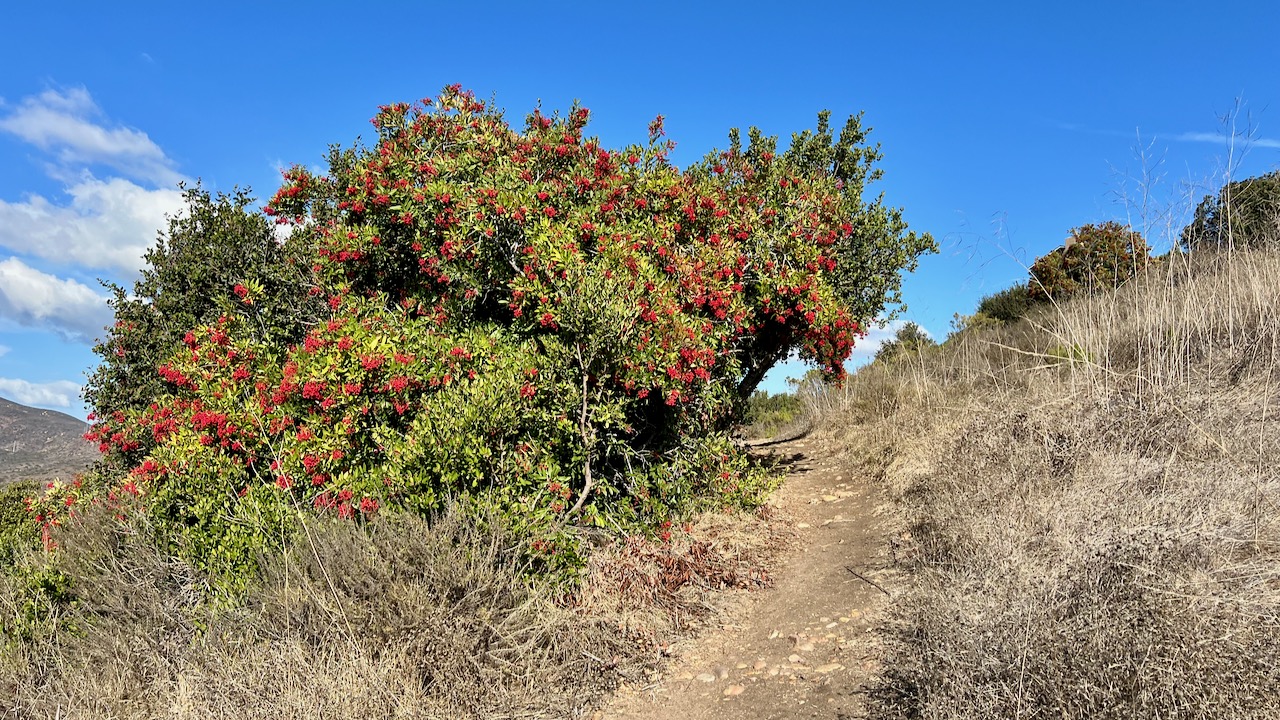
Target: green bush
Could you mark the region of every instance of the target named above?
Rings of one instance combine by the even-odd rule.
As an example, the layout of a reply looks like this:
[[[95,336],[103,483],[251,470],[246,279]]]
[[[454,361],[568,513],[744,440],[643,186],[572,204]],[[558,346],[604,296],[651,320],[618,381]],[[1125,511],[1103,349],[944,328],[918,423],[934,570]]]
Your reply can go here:
[[[298,260],[288,255],[294,248],[277,239],[272,221],[251,209],[252,199],[245,191],[213,195],[199,187],[185,189],[185,210],[169,220],[168,228],[144,257],[145,266],[131,289],[110,284],[115,323],[94,351],[103,359],[86,383],[85,397],[96,417],[108,418],[117,412],[142,410],[168,391],[166,382],[155,370],[184,348],[183,337],[189,330],[212,323],[231,308],[237,298],[230,291],[236,286],[253,288],[256,305],[254,329],[266,343],[282,347],[300,341],[307,325],[316,321],[322,304],[307,294],[308,282]]]
[[[1215,195],[1206,195],[1196,209],[1193,221],[1181,232],[1180,245],[1184,250],[1262,247],[1273,246],[1280,240],[1280,170],[1256,177],[1228,183]]]
[[[1064,299],[1077,293],[1117,287],[1135,276],[1145,268],[1150,259],[1149,248],[1140,234],[1114,221],[1093,225],[1086,225],[1074,230],[1065,245],[1037,259],[1030,269],[1031,278],[1027,285],[1028,297],[1032,302]]]
[[[749,434],[756,437],[771,437],[783,428],[792,423],[801,415],[803,409],[801,400],[797,395],[789,393],[770,394],[766,391],[756,391],[748,401],[745,418],[745,422]]]
[[[0,487],[0,570],[11,567],[18,552],[24,548],[37,546],[40,535],[39,526],[34,522],[28,510],[28,499],[39,493],[40,485],[34,482],[14,482]]]
[[[40,509],[32,507],[32,498],[41,497],[43,487],[37,482],[14,482],[0,488],[0,646],[6,647],[67,628],[61,618],[64,611],[74,599],[71,589],[71,578],[64,572],[46,562],[42,542],[42,527],[35,519]]]
[[[1033,304],[1028,286],[1024,284],[1018,284],[999,292],[984,297],[980,300],[976,312],[1004,323],[1010,323],[1024,317]]]
[[[893,338],[885,341],[877,350],[874,361],[879,362],[889,362],[902,357],[907,357],[918,354],[928,349],[936,347],[937,343],[917,324],[913,322],[907,322],[896,332]]]

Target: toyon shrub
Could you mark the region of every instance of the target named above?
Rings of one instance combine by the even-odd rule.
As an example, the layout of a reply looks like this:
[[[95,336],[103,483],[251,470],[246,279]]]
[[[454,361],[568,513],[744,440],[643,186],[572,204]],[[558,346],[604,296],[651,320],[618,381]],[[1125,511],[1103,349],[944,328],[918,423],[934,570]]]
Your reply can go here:
[[[1027,299],[1033,302],[1064,299],[1079,292],[1090,292],[1097,289],[1112,289],[1135,277],[1150,261],[1149,248],[1140,234],[1114,220],[1099,224],[1083,226],[1072,231],[1071,235],[1063,246],[1037,259],[1030,269],[1030,279],[1027,285]]]
[[[816,131],[797,134],[785,152],[753,129],[744,148],[735,130],[727,147],[682,170],[670,163],[660,116],[650,127],[649,143],[611,150],[585,134],[589,112],[576,107],[563,117],[533,112],[521,129],[456,85],[434,100],[380,108],[373,145],[332,150],[323,175],[295,166],[263,212],[290,231],[276,255],[301,275],[296,299],[269,282],[286,274],[260,270],[217,289],[217,317],[190,327],[154,371],[162,391],[147,404],[99,405],[91,434],[105,454],[100,475],[114,478],[103,494],[126,512],[144,513],[161,541],[232,587],[257,552],[289,533],[301,512],[360,520],[391,509],[431,514],[449,499],[497,510],[530,540],[530,553],[551,568],[573,567],[580,527],[632,531],[703,506],[751,507],[761,502],[772,481],[731,442],[728,434],[768,368],[795,352],[837,378],[866,324],[897,299],[902,275],[934,241],[907,231],[899,211],[862,197],[879,155],[855,116],[835,138],[823,113]],[[129,347],[140,323],[117,324],[102,348]],[[277,307],[284,296],[298,309]]]

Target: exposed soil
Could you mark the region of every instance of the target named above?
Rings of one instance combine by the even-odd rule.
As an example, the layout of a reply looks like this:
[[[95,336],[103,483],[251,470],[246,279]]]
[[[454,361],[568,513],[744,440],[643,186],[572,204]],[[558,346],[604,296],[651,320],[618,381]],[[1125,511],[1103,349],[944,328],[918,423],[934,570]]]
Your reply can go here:
[[[646,687],[622,687],[609,706],[594,716],[600,720],[735,719],[825,718],[842,719],[865,717],[865,687],[877,669],[875,628],[894,588],[883,524],[876,515],[879,488],[860,478],[852,477],[842,457],[823,439],[803,438],[759,447],[790,465],[790,476],[774,500],[783,519],[794,526],[799,540],[780,557],[774,587],[754,594],[721,626],[673,649],[672,664]]]

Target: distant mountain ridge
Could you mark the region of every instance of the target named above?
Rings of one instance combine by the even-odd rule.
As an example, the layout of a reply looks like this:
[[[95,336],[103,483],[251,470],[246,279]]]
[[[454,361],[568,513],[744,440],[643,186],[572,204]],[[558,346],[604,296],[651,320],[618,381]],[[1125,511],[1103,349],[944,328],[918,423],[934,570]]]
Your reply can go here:
[[[26,479],[50,480],[57,478],[68,479],[87,468],[98,456],[96,445],[84,439],[87,423],[69,415],[56,411],[30,407],[0,398],[0,484]]]

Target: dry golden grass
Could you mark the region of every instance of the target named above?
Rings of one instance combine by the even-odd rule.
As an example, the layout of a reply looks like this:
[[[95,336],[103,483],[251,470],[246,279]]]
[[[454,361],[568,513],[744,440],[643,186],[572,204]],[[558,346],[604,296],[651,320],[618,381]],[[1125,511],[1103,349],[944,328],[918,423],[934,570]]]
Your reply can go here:
[[[767,554],[771,537],[758,517],[700,519],[667,544],[639,540],[599,549],[583,586],[571,595],[533,583],[517,564],[513,539],[495,526],[454,511],[428,523],[411,517],[387,517],[363,529],[338,521],[309,523],[304,538],[285,556],[263,560],[260,588],[236,608],[212,609],[200,602],[205,590],[186,566],[158,554],[140,533],[122,532],[116,523],[88,521],[76,524],[58,552],[58,567],[74,577],[78,602],[62,619],[80,629],[10,645],[0,657],[0,716],[19,718],[581,718],[621,681],[643,681],[644,671],[661,660],[655,648],[688,628],[688,620],[715,612],[708,596],[717,588],[754,586],[766,580],[757,563]],[[22,612],[13,603],[23,596],[10,577],[0,589],[0,609],[8,619]]]
[[[1274,718],[1280,710],[1280,425],[1275,419],[1280,381],[1280,253],[1260,253],[1169,260],[1141,282],[1106,296],[1068,301],[1012,326],[965,333],[936,352],[861,371],[846,388],[812,398],[831,426],[845,426],[849,445],[890,490],[899,527],[893,549],[913,588],[897,604],[882,681],[875,694],[881,716],[909,718]]]

